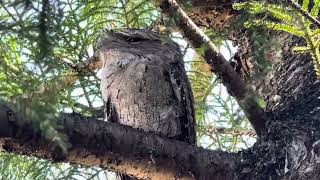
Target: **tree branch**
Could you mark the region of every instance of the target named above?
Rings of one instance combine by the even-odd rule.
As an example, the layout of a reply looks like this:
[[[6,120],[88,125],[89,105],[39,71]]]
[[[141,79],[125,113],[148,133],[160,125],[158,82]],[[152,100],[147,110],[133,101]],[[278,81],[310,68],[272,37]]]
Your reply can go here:
[[[198,54],[202,55],[206,62],[210,65],[217,76],[221,78],[222,82],[226,87],[229,93],[234,97],[235,97],[241,108],[243,109],[251,124],[259,136],[265,130],[266,116],[263,110],[256,101],[255,96],[246,86],[244,82],[230,64],[223,56],[209,38],[188,16],[179,6],[175,0],[162,0],[160,6],[165,16],[169,16],[175,20],[175,24],[179,27],[180,31],[193,47],[198,50]],[[204,53],[199,52],[199,48],[203,49]]]
[[[30,155],[54,161],[61,161],[90,166],[100,166],[101,168],[108,169],[135,176],[144,179],[233,179],[236,165],[239,159],[237,155],[220,151],[214,151],[201,148],[180,141],[172,140],[152,134],[140,131],[136,129],[126,126],[95,119],[91,119],[75,114],[66,114],[62,115],[59,121],[63,128],[60,132],[66,134],[69,138],[70,146],[68,150],[68,154],[64,156],[57,150],[52,150],[53,144],[44,140],[38,133],[34,131],[33,126],[25,121],[23,117],[4,104],[0,104],[0,147],[3,151],[26,155]]]
[[[53,96],[51,95],[55,94],[69,86],[73,85],[79,78],[82,74],[83,75],[90,73],[95,70],[101,68],[102,64],[98,57],[94,56],[92,56],[85,61],[77,64],[74,64],[73,62],[66,59],[61,58],[61,61],[66,65],[70,67],[74,72],[75,73],[70,74],[57,78],[55,78],[48,82],[39,85],[36,90],[29,94],[23,94],[22,97],[25,98],[39,98],[49,96]]]

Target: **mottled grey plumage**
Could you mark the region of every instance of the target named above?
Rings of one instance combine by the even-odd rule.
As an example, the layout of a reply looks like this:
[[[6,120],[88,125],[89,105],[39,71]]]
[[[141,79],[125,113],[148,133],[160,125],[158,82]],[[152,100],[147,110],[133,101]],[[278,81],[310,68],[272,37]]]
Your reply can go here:
[[[178,45],[172,41],[167,39],[161,38],[159,34],[146,30],[137,30],[132,29],[116,32],[107,32],[105,37],[99,42],[96,54],[102,60],[103,66],[102,71],[101,88],[102,96],[106,103],[106,117],[108,121],[116,122],[172,138],[195,144],[196,139],[193,100],[191,88],[183,64],[182,56]]]

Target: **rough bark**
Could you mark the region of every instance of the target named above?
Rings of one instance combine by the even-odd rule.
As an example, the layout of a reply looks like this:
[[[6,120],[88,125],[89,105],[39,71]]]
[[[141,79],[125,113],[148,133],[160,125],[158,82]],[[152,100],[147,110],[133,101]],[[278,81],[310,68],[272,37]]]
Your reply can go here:
[[[232,4],[236,2],[242,1],[244,0],[222,0],[224,1],[218,0],[190,0],[188,1],[178,0],[179,4],[181,4],[186,11],[189,16],[195,24],[199,26],[208,28],[213,29],[218,32],[220,31],[224,31],[228,28],[230,27],[230,21],[232,21],[237,14],[237,11],[232,10]]]
[[[281,63],[275,65],[274,71],[272,71],[266,79],[265,98],[268,103],[266,110],[271,120],[267,123],[268,133],[261,137],[253,148],[243,153],[243,164],[238,169],[240,179],[309,179],[318,179],[320,171],[319,150],[319,146],[320,134],[318,130],[320,127],[320,81],[317,77],[313,69],[312,61],[309,55],[301,55],[293,54],[291,49],[294,45],[304,43],[299,39],[290,36],[283,40],[284,46],[282,56],[280,60],[278,59]],[[281,33],[277,33],[276,36],[286,36]]]
[[[0,105],[0,122],[1,126],[0,133],[0,142],[2,151],[39,157],[57,162],[67,162],[79,164],[87,166],[98,166],[102,168],[124,173],[144,179],[233,179],[238,155],[219,151],[212,151],[201,148],[179,141],[165,138],[154,134],[148,133],[126,126],[94,119],[89,119],[77,114],[65,114],[60,117],[59,125],[64,128],[59,132],[66,134],[69,138],[69,142],[70,146],[67,154],[63,156],[57,148],[53,149],[54,144],[43,139],[30,123],[22,118],[23,117],[4,104]]]
[[[234,3],[240,1],[238,0],[178,0],[178,2],[185,6],[192,5],[192,7],[200,9],[216,8],[219,7],[229,7]]]

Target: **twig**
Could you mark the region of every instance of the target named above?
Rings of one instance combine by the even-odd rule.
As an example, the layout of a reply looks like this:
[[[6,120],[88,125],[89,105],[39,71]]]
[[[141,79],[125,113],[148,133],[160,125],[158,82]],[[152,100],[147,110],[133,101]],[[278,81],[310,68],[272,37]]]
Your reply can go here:
[[[94,56],[91,57],[85,61],[77,64],[75,64],[71,61],[67,59],[61,59],[62,62],[73,69],[73,70],[77,72],[63,76],[58,79],[53,79],[49,82],[44,83],[38,86],[35,91],[30,94],[24,94],[21,96],[25,98],[36,97],[40,98],[43,96],[47,96],[45,95],[56,93],[64,89],[69,86],[73,85],[79,78],[81,75],[85,75],[101,67],[102,65],[98,57]]]
[[[306,11],[297,3],[292,0],[288,0],[289,4],[294,8],[297,10],[312,22],[318,26],[319,28],[320,26],[320,21],[319,21]]]
[[[253,131],[255,130],[245,129],[234,129],[230,128],[218,127],[208,126],[208,128],[206,130],[211,133],[225,134],[229,134],[235,136],[240,136],[247,135],[253,137],[257,136],[255,135],[257,134]]]
[[[161,0],[160,7],[164,16],[169,16],[175,20],[175,24],[179,27],[180,31],[194,48],[198,50],[198,54],[202,55],[205,60],[211,67],[213,72],[220,78],[230,94],[236,99],[240,106],[244,111],[251,124],[259,136],[266,129],[265,127],[267,118],[263,110],[256,101],[254,92],[249,91],[244,82],[238,74],[232,67],[219,51],[219,50],[213,43],[207,35],[197,26],[179,6],[176,0]],[[201,54],[201,48],[205,52]]]

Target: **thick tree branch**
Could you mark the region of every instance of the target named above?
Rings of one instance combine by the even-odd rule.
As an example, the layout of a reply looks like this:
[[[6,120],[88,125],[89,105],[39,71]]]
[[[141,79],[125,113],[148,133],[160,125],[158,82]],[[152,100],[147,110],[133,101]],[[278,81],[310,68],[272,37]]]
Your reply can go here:
[[[164,15],[169,16],[174,19],[177,26],[179,27],[180,31],[189,42],[195,49],[204,49],[204,53],[200,53],[211,67],[217,76],[221,78],[222,82],[226,87],[231,95],[235,97],[239,104],[246,114],[253,127],[259,136],[265,129],[266,116],[263,110],[256,101],[253,93],[249,91],[244,82],[241,78],[219,51],[217,47],[213,44],[209,37],[203,33],[203,32],[188,16],[178,5],[175,0],[163,0],[160,5]]]
[[[135,176],[139,178],[148,179],[233,179],[237,160],[239,159],[237,155],[220,151],[212,151],[197,147],[183,142],[172,140],[152,134],[146,133],[130,127],[94,119],[85,118],[79,115],[63,115],[59,121],[64,128],[60,132],[66,134],[69,138],[70,147],[67,155],[63,156],[57,150],[53,151],[51,143],[44,140],[39,134],[34,131],[31,124],[26,123],[19,115],[3,104],[0,107],[0,147],[3,151],[26,155],[30,155],[54,161],[62,161],[89,166],[100,166],[101,168],[108,169]]]

